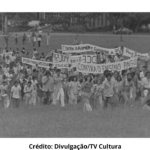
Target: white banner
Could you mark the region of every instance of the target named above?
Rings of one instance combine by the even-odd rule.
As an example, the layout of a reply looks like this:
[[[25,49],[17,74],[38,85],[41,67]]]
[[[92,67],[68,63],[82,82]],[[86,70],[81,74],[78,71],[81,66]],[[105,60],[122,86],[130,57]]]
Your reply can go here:
[[[62,52],[67,53],[79,53],[91,51],[94,51],[93,46],[94,45],[86,44],[82,44],[78,45],[62,45]]]
[[[116,71],[121,71],[125,69],[127,69],[133,67],[137,67],[137,58],[133,58],[131,59],[119,62],[104,64],[92,64],[82,63],[78,63],[77,67],[77,71],[79,72],[86,73],[92,73],[97,74],[101,73],[102,74],[105,70]]]
[[[69,68],[69,63],[55,63],[54,62],[53,67],[56,67],[60,69],[67,68]]]
[[[123,52],[121,50],[120,47],[112,49],[113,48],[105,48],[97,46],[94,46],[93,44],[94,51],[101,52],[103,52],[105,54],[115,55],[117,52],[119,54]]]
[[[123,55],[124,56],[131,58],[135,57],[135,51],[132,50],[125,47],[124,46]]]
[[[115,48],[105,48],[89,44],[82,44],[80,45],[62,45],[62,52],[67,53],[79,53],[92,51],[95,52],[103,52],[104,54],[108,54],[115,55],[117,53],[122,53],[121,49],[119,48],[121,47]]]
[[[138,58],[147,60],[149,58],[149,54],[147,53],[142,53],[144,54],[140,53],[139,53],[135,51],[125,47],[124,46],[123,55],[124,56],[131,58],[138,57]]]
[[[22,57],[22,63],[30,65],[38,65],[40,67],[49,68],[49,64],[52,64],[52,62],[43,61],[31,59],[30,58],[26,58]]]
[[[60,66],[65,66],[61,68],[67,67],[70,63],[71,65],[71,67],[76,67],[78,63],[79,62],[92,64],[96,64],[97,63],[96,56],[97,55],[81,55],[73,56],[66,54],[54,53],[53,56],[53,62],[54,66],[56,66],[60,68]]]
[[[53,53],[53,63],[70,63],[70,58],[69,60],[70,56],[68,54],[54,53]]]

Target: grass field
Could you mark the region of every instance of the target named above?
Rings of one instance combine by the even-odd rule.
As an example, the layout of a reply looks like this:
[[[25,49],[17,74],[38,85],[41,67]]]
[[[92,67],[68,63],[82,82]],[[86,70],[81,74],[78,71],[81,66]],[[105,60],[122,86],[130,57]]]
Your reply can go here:
[[[109,108],[108,110],[97,109],[90,113],[84,113],[82,110],[83,106],[82,102],[76,106],[68,105],[64,108],[61,108],[60,105],[56,106],[47,105],[49,106],[38,105],[34,107],[31,106],[26,108],[22,102],[20,108],[16,109],[12,107],[8,109],[0,108],[0,137],[150,137],[150,112],[143,110],[139,104],[133,107],[127,107],[119,106],[113,109]],[[117,46],[123,45],[131,49],[136,50],[139,52],[149,52],[150,48],[150,36],[139,35],[123,36],[123,42],[120,42],[120,36],[107,35],[91,34],[84,35],[78,35],[78,39],[83,41],[83,43],[87,43],[109,48]],[[46,39],[47,38],[43,37],[42,47],[37,49],[41,52],[48,53],[50,50],[60,48],[62,44],[72,44],[73,41],[76,35],[53,34],[50,40],[50,45],[46,47]],[[12,49],[17,48],[14,44],[14,39],[10,37],[9,44]],[[28,43],[24,47],[29,51],[33,50],[32,43]],[[4,49],[4,40],[0,36],[0,47]],[[22,48],[23,46],[20,39],[18,47]]]

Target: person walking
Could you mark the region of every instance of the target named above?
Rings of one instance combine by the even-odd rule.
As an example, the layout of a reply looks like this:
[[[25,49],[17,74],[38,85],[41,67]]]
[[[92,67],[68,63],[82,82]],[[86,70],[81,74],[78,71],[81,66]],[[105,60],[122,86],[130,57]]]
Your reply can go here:
[[[42,38],[40,34],[39,34],[37,39],[38,41],[38,47],[42,46],[41,45],[41,42]]]
[[[31,36],[29,32],[28,34],[28,39],[30,43],[31,41]]]
[[[15,45],[19,44],[18,43],[18,35],[16,33],[15,38]]]
[[[22,39],[23,45],[25,44],[26,40],[26,35],[24,34]]]
[[[47,45],[49,45],[50,35],[51,34],[47,33]]]
[[[19,106],[20,101],[19,103],[19,101],[21,97],[21,88],[17,81],[16,80],[13,87],[12,85],[11,92],[11,99],[12,97],[14,107],[18,108]]]

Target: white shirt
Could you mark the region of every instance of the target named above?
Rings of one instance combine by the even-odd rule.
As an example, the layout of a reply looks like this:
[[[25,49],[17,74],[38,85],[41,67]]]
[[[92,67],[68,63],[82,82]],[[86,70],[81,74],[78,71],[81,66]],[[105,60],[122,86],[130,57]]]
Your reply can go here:
[[[150,88],[150,80],[148,80],[145,76],[142,80],[142,83],[141,83],[144,88]]]
[[[143,71],[141,72],[140,73],[140,77],[142,80],[145,76],[145,75]]]
[[[18,84],[17,88],[16,86],[13,86],[11,89],[12,94],[13,93],[12,97],[15,98],[19,99],[20,97],[19,91],[20,93],[21,89],[21,88]]]
[[[18,71],[18,69],[19,68],[15,67],[12,69],[14,70],[14,74],[17,75]]]
[[[116,83],[112,78],[110,82],[107,81],[109,80],[105,79],[102,84],[102,88],[104,91],[104,96],[108,97],[112,97],[114,93],[114,88],[116,87]]]

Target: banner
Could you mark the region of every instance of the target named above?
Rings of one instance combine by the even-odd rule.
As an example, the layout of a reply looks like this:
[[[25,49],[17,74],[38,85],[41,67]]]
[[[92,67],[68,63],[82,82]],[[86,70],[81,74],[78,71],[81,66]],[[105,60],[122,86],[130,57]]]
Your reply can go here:
[[[122,53],[122,49],[121,51],[120,47],[111,49],[112,48],[105,48],[89,44],[82,44],[80,45],[62,45],[62,52],[67,53],[79,53],[92,51],[95,52],[101,52],[105,54],[115,55],[117,53]]]
[[[144,54],[140,53],[139,53],[133,50],[129,49],[125,47],[124,46],[123,55],[124,56],[131,58],[138,57],[138,58],[147,60],[149,58],[149,54],[147,53],[142,53]]]
[[[127,57],[132,58],[136,56],[136,52],[132,50],[125,47],[124,48],[123,53],[124,54],[122,55]]]
[[[53,63],[70,63],[70,56],[68,54],[54,53],[53,54]]]
[[[60,69],[67,68],[69,68],[69,63],[53,63],[53,67],[56,67]]]
[[[97,46],[94,46],[93,44],[94,51],[97,52],[101,52],[105,54],[114,55],[116,55],[116,53],[121,54],[122,54],[122,49],[121,51],[120,47],[112,49],[110,48],[105,48]]]
[[[76,67],[79,62],[86,63],[95,64],[97,63],[97,59],[96,55],[81,55],[73,56],[66,54],[54,53],[53,56],[53,64],[56,64],[57,62],[57,67],[59,63],[60,65],[58,66],[65,66],[66,68],[67,64],[69,64],[67,65],[71,64],[71,67]],[[64,63],[63,64],[63,65],[60,64]]]
[[[133,59],[129,59],[124,61],[112,63],[104,64],[92,64],[82,63],[78,63],[77,67],[77,71],[79,72],[86,73],[101,74],[106,70],[109,70],[113,72],[114,71],[121,71],[125,69],[128,69],[133,67],[137,67],[137,58],[131,58]]]
[[[136,56],[141,59],[145,60],[149,59],[149,54],[147,53],[142,54],[140,53],[136,53]]]
[[[93,46],[89,44],[81,44],[79,45],[62,45],[62,52],[67,53],[80,53],[90,51],[94,51]]]
[[[22,63],[30,65],[38,65],[40,67],[49,68],[49,64],[52,64],[52,62],[41,61],[27,58],[22,57]]]

